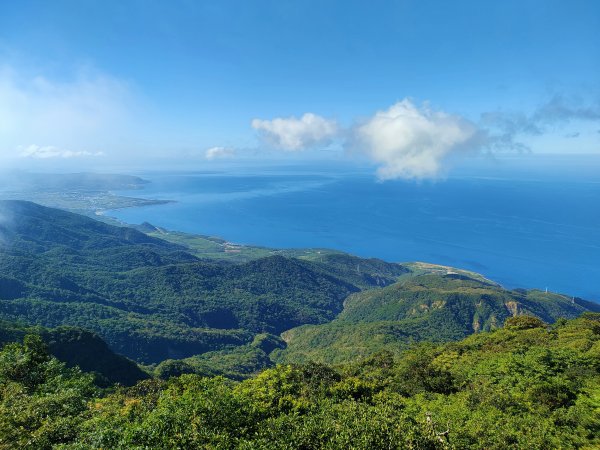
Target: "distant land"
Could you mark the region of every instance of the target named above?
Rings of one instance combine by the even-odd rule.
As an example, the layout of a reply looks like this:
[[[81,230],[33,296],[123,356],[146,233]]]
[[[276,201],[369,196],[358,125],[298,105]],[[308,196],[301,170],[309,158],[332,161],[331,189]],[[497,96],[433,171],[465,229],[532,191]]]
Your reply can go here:
[[[140,190],[148,181],[136,176],[108,174],[84,173],[61,174],[24,172],[20,173],[11,172],[0,176],[0,199],[17,199],[33,201],[46,206],[59,208],[87,215],[100,215],[109,210],[169,203],[169,201],[147,199],[116,195],[113,191],[124,190]]]
[[[476,171],[477,167],[437,183],[374,182],[372,175],[346,168],[339,173],[311,165],[294,168],[233,168],[225,172],[152,172],[139,176],[99,174],[44,174],[21,174],[3,179],[0,198],[29,200],[83,214],[114,224],[151,224],[157,237],[186,241],[200,251],[238,261],[248,260],[248,256],[273,254],[280,248],[302,249],[309,248],[336,249],[363,257],[376,257],[390,262],[425,261],[482,273],[509,288],[521,287],[564,292],[584,298],[599,300],[600,255],[595,247],[600,240],[600,228],[592,226],[600,221],[600,210],[588,207],[600,200],[600,185],[589,167],[597,167],[597,160],[580,160],[573,168],[560,159],[539,167],[531,161],[530,173],[504,168]],[[554,189],[556,179],[561,181],[561,189]],[[198,235],[215,239],[197,239]]]

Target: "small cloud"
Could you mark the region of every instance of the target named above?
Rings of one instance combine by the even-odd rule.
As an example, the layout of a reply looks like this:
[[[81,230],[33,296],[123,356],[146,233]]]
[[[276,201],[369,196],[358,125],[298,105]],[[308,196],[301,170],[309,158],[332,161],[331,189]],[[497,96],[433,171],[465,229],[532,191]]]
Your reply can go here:
[[[481,115],[481,124],[486,127],[495,128],[508,135],[524,134],[533,135],[540,135],[544,132],[539,122],[522,113],[496,111],[494,112],[486,112]]]
[[[406,99],[392,105],[389,109],[378,112],[365,122],[353,128],[347,148],[365,153],[374,161],[381,164],[376,173],[380,179],[409,178],[424,179],[438,176],[447,158],[454,154],[461,153],[473,147],[480,134],[478,128],[472,123],[462,117],[430,109],[426,104],[419,108]]]
[[[227,158],[233,158],[236,153],[234,149],[224,147],[220,147],[216,146],[218,147],[213,147],[206,150],[205,154],[205,158],[208,160],[222,159]]]
[[[547,125],[563,122],[568,122],[574,120],[589,120],[593,121],[600,120],[600,101],[593,103],[584,104],[580,99],[570,99],[560,95],[555,95],[552,99],[540,107],[532,116],[532,120]]]
[[[574,132],[572,133],[568,133],[563,137],[570,138],[576,138],[580,136],[580,132]]]
[[[63,158],[94,157],[103,156],[104,152],[75,151],[62,149],[54,146],[40,146],[33,144],[20,149],[20,156],[26,158],[46,159],[51,158]]]
[[[253,119],[252,123],[252,127],[259,132],[260,136],[265,143],[272,147],[288,151],[299,151],[320,146],[324,146],[329,145],[334,138],[338,135],[338,126],[336,122],[311,113],[306,113],[299,119],[295,117],[283,118],[276,118],[272,120]]]

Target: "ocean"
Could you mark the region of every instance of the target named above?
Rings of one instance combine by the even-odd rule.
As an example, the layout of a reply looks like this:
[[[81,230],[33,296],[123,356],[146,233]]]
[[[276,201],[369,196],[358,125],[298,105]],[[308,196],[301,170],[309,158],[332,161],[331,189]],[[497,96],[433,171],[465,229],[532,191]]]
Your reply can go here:
[[[123,195],[176,201],[168,204],[112,211],[108,214],[126,223],[138,224],[146,221],[167,229],[218,236],[236,243],[282,248],[318,247],[339,249],[363,257],[375,257],[394,262],[420,261],[453,266],[481,273],[509,288],[519,287],[547,289],[600,302],[600,166],[598,158],[577,160],[576,164],[560,158],[540,161],[525,158],[530,162],[478,163],[454,172],[439,180],[417,182],[408,180],[378,181],[372,171],[332,163],[279,167],[254,165],[199,172],[147,172],[138,174],[151,182],[142,190],[118,192]]]

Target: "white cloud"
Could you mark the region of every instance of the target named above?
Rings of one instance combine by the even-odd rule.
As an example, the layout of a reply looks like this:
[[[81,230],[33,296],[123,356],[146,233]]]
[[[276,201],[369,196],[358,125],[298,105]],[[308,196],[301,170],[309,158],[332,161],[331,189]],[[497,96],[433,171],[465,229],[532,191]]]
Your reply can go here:
[[[41,159],[56,158],[65,158],[92,157],[103,156],[104,152],[75,151],[62,149],[54,146],[40,146],[33,144],[20,149],[20,157]]]
[[[336,122],[311,113],[306,113],[299,119],[294,117],[284,118],[276,118],[272,120],[253,119],[252,123],[252,127],[258,131],[264,142],[273,147],[288,151],[298,151],[316,147],[322,145],[327,145],[338,135],[338,127]]]
[[[213,147],[206,150],[205,155],[206,160],[213,160],[217,159],[230,158],[234,157],[236,153],[234,149],[223,147]]]
[[[363,123],[352,128],[346,147],[351,150],[363,152],[380,166],[377,171],[379,179],[410,178],[430,178],[438,176],[449,156],[458,153],[462,153],[473,146],[480,133],[475,125],[462,117],[430,109],[426,104],[421,107],[415,106],[409,99],[404,99],[384,111],[380,111]]]
[[[72,148],[84,146],[90,150],[97,151],[99,146],[106,147],[119,141],[129,128],[133,99],[127,84],[108,75],[89,69],[82,69],[68,79],[55,80],[36,73],[26,73],[7,66],[0,66],[0,156],[10,157],[10,151],[29,142],[52,142],[60,148]],[[46,154],[54,154],[53,150],[46,148]],[[71,152],[70,156],[75,156],[80,152]],[[35,153],[44,154],[39,148]]]

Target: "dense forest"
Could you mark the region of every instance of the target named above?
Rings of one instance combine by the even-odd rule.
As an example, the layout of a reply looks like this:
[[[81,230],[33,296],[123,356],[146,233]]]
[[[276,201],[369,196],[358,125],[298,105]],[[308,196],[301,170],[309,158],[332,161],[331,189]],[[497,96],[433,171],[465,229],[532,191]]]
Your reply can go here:
[[[109,225],[78,215],[25,202],[3,202],[4,210],[10,210],[11,220],[0,228],[5,243],[0,249],[0,314],[3,318],[52,327],[63,325],[79,326],[97,332],[118,352],[142,362],[157,362],[170,357],[178,358],[250,343],[257,333],[277,333],[305,323],[323,323],[333,319],[342,309],[343,300],[369,283],[379,284],[393,282],[393,277],[407,271],[402,266],[382,262],[374,268],[379,275],[370,276],[368,259],[364,264],[362,275],[344,273],[338,262],[330,274],[324,264],[276,255],[237,265],[197,258],[184,247],[151,237],[134,229]]]
[[[286,331],[283,336],[287,344],[285,349],[277,351],[275,355],[280,362],[316,361],[330,363],[344,362],[385,349],[394,352],[400,351],[412,342],[425,341],[441,342],[461,339],[475,332],[491,330],[499,327],[510,316],[527,314],[536,316],[547,322],[552,322],[558,318],[574,318],[587,310],[599,311],[598,305],[537,290],[506,290],[488,280],[482,280],[452,273],[447,275],[427,274],[407,278],[385,288],[366,290],[349,296],[345,301],[343,311],[331,322],[320,325],[306,325]]]
[[[600,444],[600,314],[588,312],[578,319],[560,320],[550,327],[532,315],[508,318],[503,329],[478,333],[460,341],[444,344],[418,343],[396,356],[384,351],[352,364],[331,366],[315,363],[300,365],[278,365],[240,383],[221,377],[203,377],[192,373],[167,380],[148,379],[128,388],[99,389],[92,376],[67,366],[48,354],[48,348],[38,335],[27,335],[22,343],[6,344],[0,354],[0,448],[45,449],[173,449],[316,449],[320,448],[377,449],[500,449],[597,448]]]

